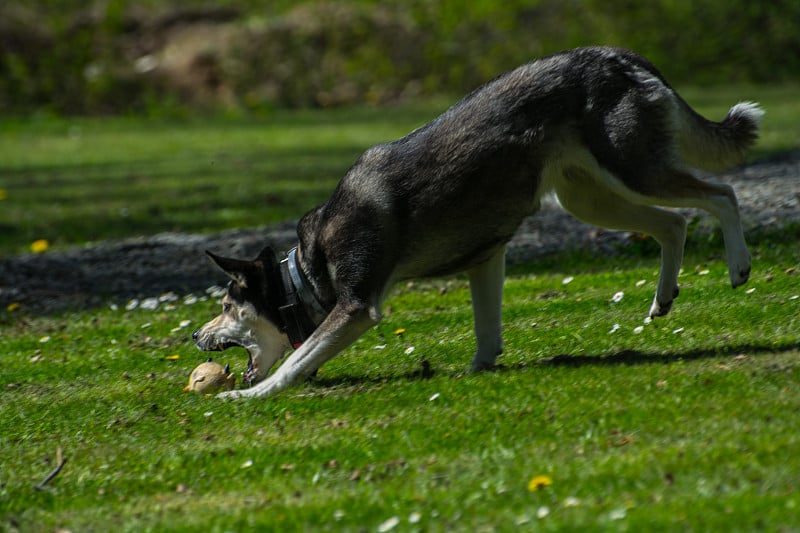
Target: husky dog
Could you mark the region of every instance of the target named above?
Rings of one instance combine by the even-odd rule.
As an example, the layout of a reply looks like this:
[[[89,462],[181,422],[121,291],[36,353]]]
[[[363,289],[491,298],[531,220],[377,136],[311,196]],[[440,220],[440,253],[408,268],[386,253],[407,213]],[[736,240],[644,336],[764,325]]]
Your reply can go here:
[[[756,139],[762,110],[754,103],[738,103],[721,122],[708,121],[691,109],[650,62],[628,50],[593,46],[563,52],[528,63],[483,85],[431,122],[400,139],[368,149],[348,171],[328,201],[304,215],[298,225],[299,243],[281,262],[268,247],[253,262],[208,255],[231,279],[220,315],[192,335],[201,350],[221,350],[234,345],[247,348],[251,361],[247,377],[257,384],[250,388],[222,393],[226,396],[267,396],[304,379],[380,321],[382,304],[392,284],[404,279],[466,272],[470,284],[477,348],[471,366],[473,370],[491,369],[501,351],[501,306],[504,277],[504,249],[523,219],[536,212],[543,194],[554,192],[563,207],[581,220],[602,227],[640,232],[652,236],[662,245],[660,276],[649,316],[667,315],[679,291],[677,282],[686,234],[686,220],[679,214],[655,206],[701,208],[716,217],[722,226],[731,283],[734,288],[748,281],[751,263],[742,230],[736,197],[731,187],[700,181],[690,169],[719,170],[739,164]],[[293,348],[286,361],[268,377],[271,366]]]

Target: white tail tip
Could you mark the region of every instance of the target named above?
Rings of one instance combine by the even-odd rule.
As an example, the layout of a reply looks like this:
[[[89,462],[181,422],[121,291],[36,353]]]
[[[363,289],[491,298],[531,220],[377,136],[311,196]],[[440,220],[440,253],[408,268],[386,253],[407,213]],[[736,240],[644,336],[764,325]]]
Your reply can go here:
[[[743,118],[746,118],[758,125],[759,125],[765,113],[764,109],[757,103],[753,102],[740,102],[729,109],[728,116],[739,116]]]

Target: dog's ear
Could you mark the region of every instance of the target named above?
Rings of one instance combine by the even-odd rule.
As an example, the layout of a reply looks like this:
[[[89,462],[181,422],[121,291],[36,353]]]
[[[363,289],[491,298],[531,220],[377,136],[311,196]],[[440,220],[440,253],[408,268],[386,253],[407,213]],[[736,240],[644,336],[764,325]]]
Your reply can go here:
[[[278,264],[277,257],[273,249],[269,246],[265,246],[261,251],[258,256],[254,261],[254,263],[261,263],[265,272],[269,273],[279,268]]]
[[[212,262],[233,280],[237,284],[243,288],[247,288],[247,284],[248,273],[252,272],[254,268],[253,262],[221,257],[207,250],[205,252]]]

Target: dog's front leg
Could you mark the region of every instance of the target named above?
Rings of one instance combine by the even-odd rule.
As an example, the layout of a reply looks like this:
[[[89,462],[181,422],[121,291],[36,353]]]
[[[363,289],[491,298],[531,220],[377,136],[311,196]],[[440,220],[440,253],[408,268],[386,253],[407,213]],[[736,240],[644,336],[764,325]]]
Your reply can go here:
[[[503,246],[487,261],[467,271],[470,285],[474,318],[474,328],[477,344],[477,349],[471,365],[471,371],[487,370],[494,367],[496,357],[503,351],[502,340],[502,298],[505,275],[505,247]]]
[[[217,396],[221,398],[262,397],[274,394],[305,379],[326,362],[352,343],[366,331],[380,320],[380,313],[368,305],[354,304],[344,306],[337,304],[328,316],[303,345],[293,352],[279,368],[270,376],[253,387],[248,389],[224,392]]]

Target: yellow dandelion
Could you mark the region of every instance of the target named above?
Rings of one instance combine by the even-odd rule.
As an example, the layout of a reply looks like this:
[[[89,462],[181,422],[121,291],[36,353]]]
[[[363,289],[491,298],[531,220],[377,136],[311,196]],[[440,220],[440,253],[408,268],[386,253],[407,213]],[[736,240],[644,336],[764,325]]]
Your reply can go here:
[[[546,475],[537,475],[530,480],[528,486],[528,490],[532,492],[544,489],[552,484],[552,478]]]
[[[5,189],[0,188],[0,201],[7,199],[8,195],[7,190]]]
[[[396,335],[399,335],[403,334],[406,330],[405,328],[399,328],[392,332]]]
[[[9,312],[13,312],[20,308],[21,304],[17,302],[13,302],[9,304],[8,303],[7,310]]]
[[[30,248],[33,253],[41,253],[45,251],[49,248],[49,241],[45,239],[40,239],[35,241],[31,244]]]
[[[180,355],[176,354],[171,355],[165,357],[168,360],[176,360],[180,359]]]

